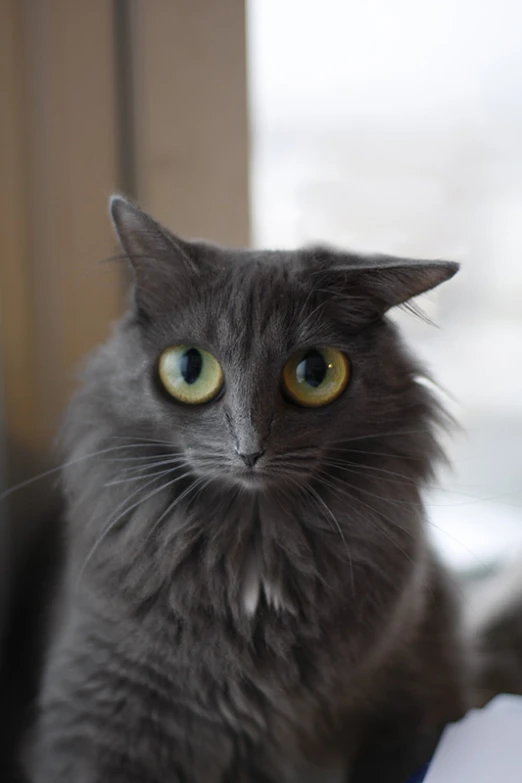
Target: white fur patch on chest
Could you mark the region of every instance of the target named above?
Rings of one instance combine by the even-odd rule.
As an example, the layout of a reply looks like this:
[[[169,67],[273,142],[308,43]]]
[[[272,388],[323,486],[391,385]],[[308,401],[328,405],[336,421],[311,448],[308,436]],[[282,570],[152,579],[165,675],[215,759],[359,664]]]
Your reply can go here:
[[[248,616],[252,616],[256,613],[262,594],[264,594],[267,604],[276,611],[284,610],[285,606],[281,591],[277,585],[271,583],[263,576],[261,567],[258,556],[252,552],[245,565],[241,591],[241,601],[243,609]]]

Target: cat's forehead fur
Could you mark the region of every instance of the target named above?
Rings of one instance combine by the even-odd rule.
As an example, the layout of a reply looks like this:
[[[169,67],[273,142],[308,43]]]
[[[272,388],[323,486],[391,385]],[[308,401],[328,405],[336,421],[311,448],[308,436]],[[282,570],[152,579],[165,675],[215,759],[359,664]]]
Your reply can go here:
[[[306,344],[336,342],[342,340],[341,330],[336,327],[336,308],[333,302],[327,303],[321,290],[315,290],[311,279],[305,277],[314,253],[237,251],[193,243],[191,250],[196,263],[202,264],[202,271],[194,278],[180,277],[175,267],[165,270],[161,292],[154,299],[149,310],[152,320],[152,329],[164,334],[166,340],[175,337],[182,343],[197,341],[200,346],[213,350],[221,359],[234,358],[241,361],[252,361],[258,354],[268,361],[271,354],[296,350]],[[350,295],[345,292],[344,303]]]

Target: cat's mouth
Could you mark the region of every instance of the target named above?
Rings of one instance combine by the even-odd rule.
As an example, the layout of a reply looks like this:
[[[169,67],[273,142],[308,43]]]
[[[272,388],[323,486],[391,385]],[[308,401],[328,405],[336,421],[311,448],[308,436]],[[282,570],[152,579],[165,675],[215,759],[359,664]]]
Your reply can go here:
[[[199,459],[193,455],[187,459],[194,472],[200,476],[221,483],[228,483],[246,489],[254,490],[263,488],[268,483],[275,478],[267,460],[263,454],[255,455],[243,455],[235,454],[226,458],[220,457]]]
[[[246,465],[231,458],[222,461],[217,459],[201,463],[197,460],[190,461],[193,472],[203,480],[213,484],[255,492],[263,491],[271,488],[275,490],[283,485],[300,485],[306,482],[313,474],[312,466],[301,464],[280,464],[277,460],[264,459],[253,465]]]
[[[245,489],[259,489],[266,485],[269,474],[266,463],[262,458],[262,455],[246,460],[238,455],[238,459],[231,462],[225,475],[236,484],[238,484]]]
[[[243,454],[237,450],[205,452],[189,447],[185,453],[186,460],[192,471],[205,482],[231,486],[253,491],[258,491],[270,487],[276,488],[282,485],[294,485],[305,483],[313,476],[320,455],[317,449],[307,446],[290,451],[273,451],[268,450],[251,454]]]

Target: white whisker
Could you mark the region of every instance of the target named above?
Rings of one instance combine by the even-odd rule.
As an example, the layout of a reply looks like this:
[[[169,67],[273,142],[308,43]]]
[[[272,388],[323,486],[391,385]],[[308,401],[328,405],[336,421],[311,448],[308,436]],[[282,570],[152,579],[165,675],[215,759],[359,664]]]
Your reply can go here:
[[[49,476],[60,472],[70,466],[107,453],[124,449],[137,448],[142,448],[141,444],[134,445],[130,444],[102,449],[68,461],[28,479],[23,481],[16,485],[7,489],[0,497],[1,502],[15,492],[40,480]]]
[[[100,535],[96,540],[90,550],[82,566],[77,582],[78,587],[86,567],[101,543],[114,528],[119,521],[136,508],[159,492],[164,490],[175,483],[187,477],[191,473],[187,473],[169,481],[164,483],[133,504],[125,508],[115,517],[108,523]],[[141,492],[145,487],[141,487],[137,492]],[[144,486],[148,486],[154,482],[149,482]],[[138,493],[133,493],[132,497]]]
[[[153,525],[151,529],[147,531],[146,541],[153,535],[153,534],[163,519],[174,510],[175,507],[192,491],[208,485],[211,480],[200,477],[170,503]]]
[[[343,543],[348,557],[348,561],[350,568],[350,577],[351,581],[352,595],[355,596],[355,588],[352,559],[347,542],[339,522],[329,507],[314,488],[307,484],[307,490],[313,494],[317,500],[325,509],[334,523]]]
[[[105,487],[118,485],[120,484],[139,481],[144,479],[161,477],[162,476],[172,473],[175,468],[171,467],[160,471],[149,472],[135,476],[113,480],[105,483]]]

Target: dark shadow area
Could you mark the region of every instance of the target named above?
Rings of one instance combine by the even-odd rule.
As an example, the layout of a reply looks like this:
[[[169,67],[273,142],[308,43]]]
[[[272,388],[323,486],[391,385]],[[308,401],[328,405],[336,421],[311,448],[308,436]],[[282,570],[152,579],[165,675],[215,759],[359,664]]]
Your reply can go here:
[[[2,553],[0,635],[0,778],[3,783],[20,783],[24,780],[16,762],[24,730],[35,708],[42,665],[47,613],[63,556],[63,535],[60,493],[55,473],[50,476],[28,484],[1,500],[2,534],[1,541]],[[14,444],[8,444],[11,473],[20,482],[37,476],[51,466],[32,455],[24,454]]]

